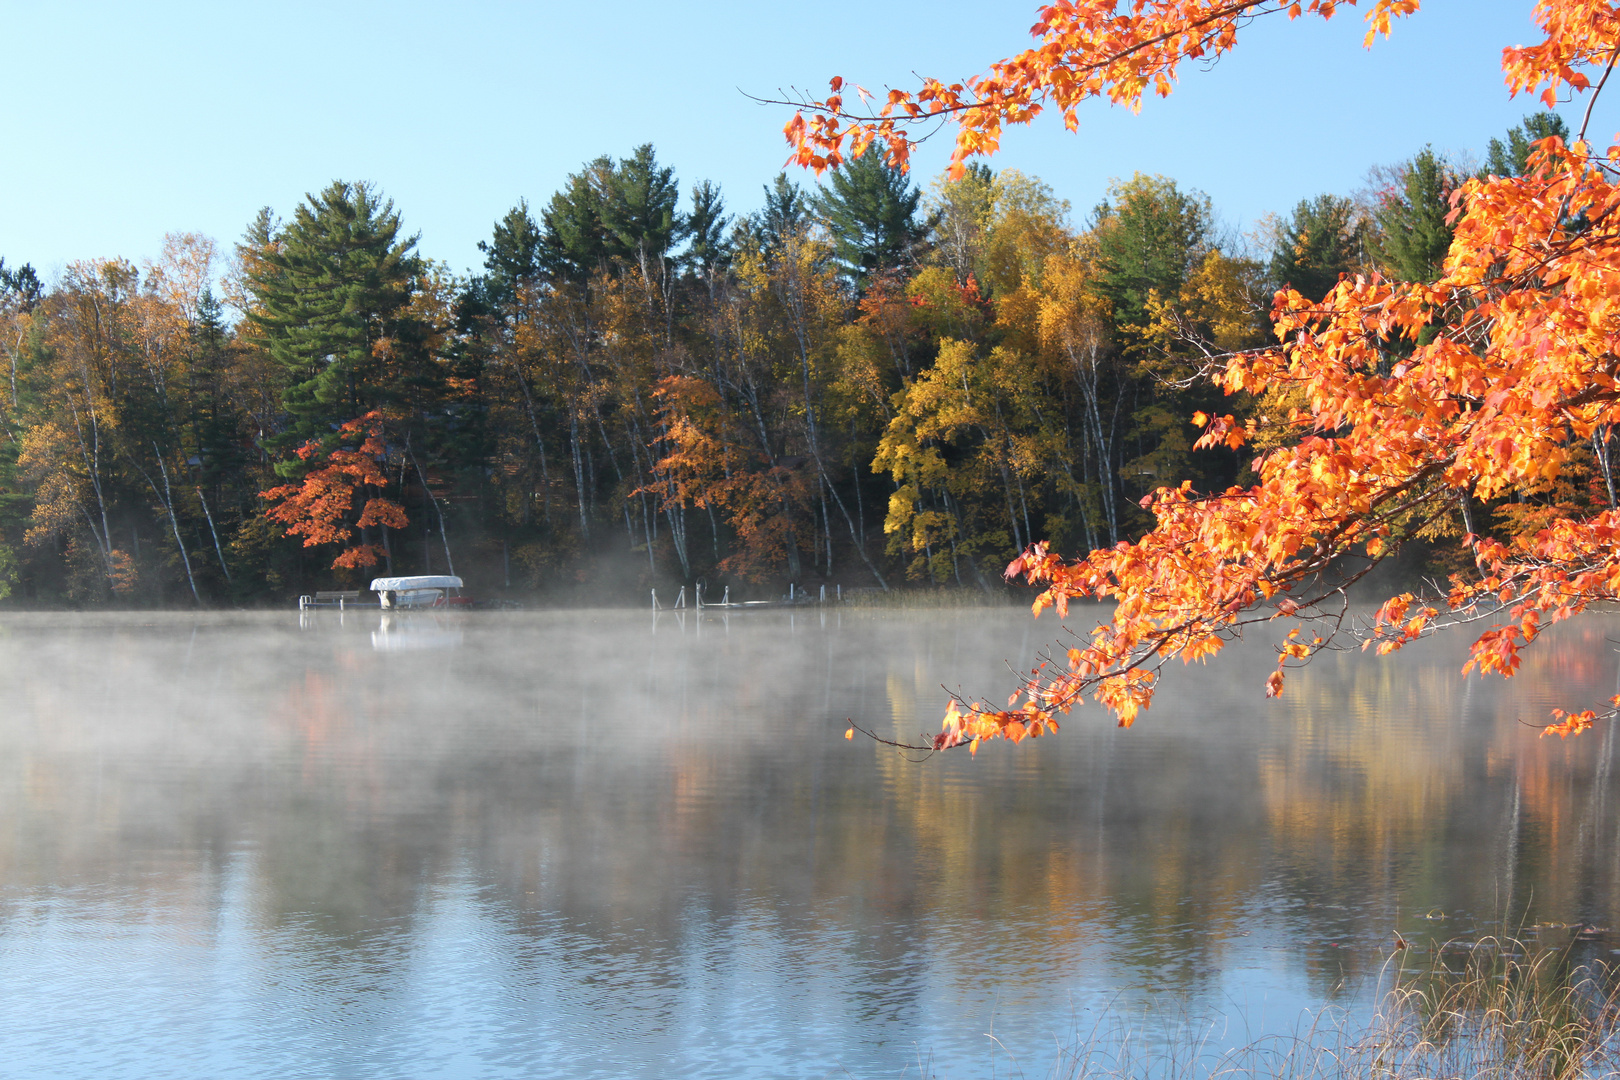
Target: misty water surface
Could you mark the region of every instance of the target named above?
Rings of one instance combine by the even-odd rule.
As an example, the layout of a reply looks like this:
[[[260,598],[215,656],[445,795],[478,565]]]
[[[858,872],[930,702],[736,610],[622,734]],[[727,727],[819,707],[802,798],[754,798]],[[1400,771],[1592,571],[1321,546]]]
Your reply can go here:
[[[1229,1043],[1298,1026],[1302,1012],[1334,1000],[1355,1009],[1374,993],[1396,932],[1421,942],[1543,922],[1579,924],[1581,955],[1608,957],[1620,922],[1612,728],[1563,744],[1518,722],[1615,693],[1620,622],[1592,617],[1559,627],[1511,682],[1460,679],[1461,640],[1424,642],[1391,659],[1329,656],[1291,679],[1282,701],[1264,701],[1265,648],[1175,673],[1135,730],[1077,713],[1058,737],[914,761],[843,732],[848,715],[892,738],[936,730],[946,683],[995,697],[1055,630],[1021,610],[886,614],[805,611],[680,618],[627,612],[383,617],[379,613],[5,616],[0,632],[0,1072],[33,1077],[917,1076],[919,1057],[944,1078],[993,1075],[1045,1076],[1059,1050],[1112,1017],[1177,1016]]]

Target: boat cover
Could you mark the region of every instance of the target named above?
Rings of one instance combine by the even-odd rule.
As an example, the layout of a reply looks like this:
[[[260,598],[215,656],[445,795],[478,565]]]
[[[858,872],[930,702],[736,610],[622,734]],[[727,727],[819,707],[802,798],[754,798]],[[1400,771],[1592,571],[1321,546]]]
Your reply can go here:
[[[392,591],[396,592],[423,589],[463,588],[463,582],[460,577],[447,575],[426,575],[422,576],[388,577],[373,579],[369,588],[375,592]]]

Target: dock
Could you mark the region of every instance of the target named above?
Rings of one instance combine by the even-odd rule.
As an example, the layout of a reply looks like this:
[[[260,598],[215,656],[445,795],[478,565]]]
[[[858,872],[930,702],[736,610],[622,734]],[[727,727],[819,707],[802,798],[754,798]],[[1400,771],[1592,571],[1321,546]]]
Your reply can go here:
[[[833,594],[830,599],[825,585],[821,585],[815,595],[790,583],[788,595],[781,599],[731,602],[727,585],[719,602],[705,601],[703,594],[703,587],[700,583],[693,588],[694,602],[690,610],[703,611],[754,611],[810,608],[831,602],[842,603],[842,585],[835,585]],[[683,585],[679,590],[675,602],[667,608],[659,601],[656,588],[650,590],[653,613],[687,610],[687,588]]]
[[[342,610],[360,608],[380,608],[380,603],[373,601],[360,601],[360,590],[332,590],[330,591],[318,591],[312,594],[298,596],[298,607],[300,611],[323,608],[331,608]]]

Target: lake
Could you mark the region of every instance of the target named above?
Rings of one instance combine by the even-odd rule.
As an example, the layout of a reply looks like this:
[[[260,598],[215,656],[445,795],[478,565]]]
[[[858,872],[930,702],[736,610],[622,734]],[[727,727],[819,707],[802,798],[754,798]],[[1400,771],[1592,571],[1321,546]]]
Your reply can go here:
[[[1464,638],[1426,640],[1390,658],[1330,654],[1292,676],[1280,701],[1262,697],[1273,654],[1255,642],[1205,668],[1176,666],[1136,728],[1120,731],[1095,707],[1075,713],[1056,737],[914,759],[845,732],[847,716],[900,741],[937,730],[947,685],[1004,701],[1012,676],[1058,634],[1020,609],[881,612],[833,608],[702,616],[619,612],[495,613],[12,614],[0,617],[0,1058],[8,1075],[35,1077],[969,1077],[1061,1074],[1064,1048],[1122,1025],[1191,1033],[1213,1048],[1298,1029],[1325,1006],[1365,1011],[1393,964],[1396,932],[1417,945],[1514,929],[1604,960],[1620,946],[1620,841],[1612,726],[1566,742],[1536,737],[1552,706],[1584,707],[1616,692],[1620,619],[1591,615],[1553,629],[1513,680],[1460,678]],[[1076,608],[1070,623],[1085,630],[1098,609]]]

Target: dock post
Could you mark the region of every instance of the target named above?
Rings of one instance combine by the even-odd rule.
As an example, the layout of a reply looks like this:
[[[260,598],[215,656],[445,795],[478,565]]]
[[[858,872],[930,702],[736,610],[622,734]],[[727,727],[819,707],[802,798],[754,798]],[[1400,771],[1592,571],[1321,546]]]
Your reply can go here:
[[[841,583],[836,586],[837,592],[837,598],[838,602],[842,603],[841,588]]]
[[[821,584],[819,587],[819,595],[818,602],[824,604],[826,599],[825,590],[825,585]]]
[[[703,585],[701,581],[694,585],[695,606],[700,612],[703,607]]]
[[[795,599],[795,588],[794,583],[790,582],[788,599],[791,604]]]
[[[722,606],[729,607],[729,584],[724,587]]]

